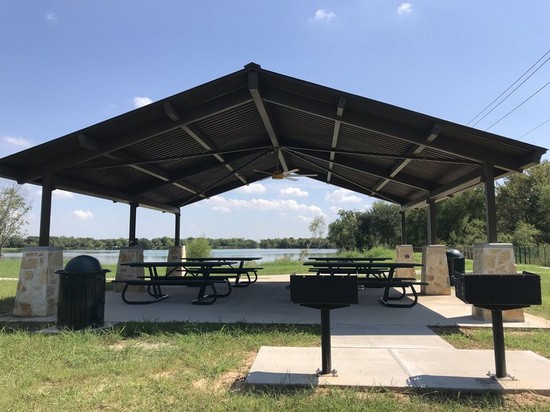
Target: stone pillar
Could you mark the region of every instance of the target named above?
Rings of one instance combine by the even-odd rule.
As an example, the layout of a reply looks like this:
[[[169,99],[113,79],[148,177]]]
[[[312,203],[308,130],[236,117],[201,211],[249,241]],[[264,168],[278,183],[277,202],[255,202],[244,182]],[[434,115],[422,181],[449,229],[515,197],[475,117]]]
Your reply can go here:
[[[168,251],[167,261],[169,262],[176,261],[180,261],[186,258],[186,246],[171,246]],[[185,270],[181,267],[179,267],[174,270],[173,268],[166,268],[166,274],[172,276],[183,276]]]
[[[450,295],[451,291],[446,254],[446,250],[444,245],[429,245],[423,247],[422,261],[423,265],[422,269],[421,280],[430,284],[421,286],[421,293],[428,295]]]
[[[398,263],[414,263],[414,258],[413,249],[412,245],[396,245],[396,257],[395,261]],[[416,278],[416,273],[415,268],[397,268],[394,277],[399,278]]]
[[[480,243],[473,246],[473,273],[504,274],[515,274],[517,270],[515,263],[515,259],[513,245],[508,243]],[[509,322],[524,322],[524,316],[523,309],[514,309],[512,310],[503,311],[503,320]],[[491,320],[491,311],[472,306],[472,315],[478,318],[489,321]]]
[[[138,247],[126,247],[120,249],[119,257],[117,265],[117,269],[115,279],[118,280],[137,279],[144,276],[144,268],[125,266],[121,265],[124,263],[135,262],[144,262],[144,252],[142,248]],[[129,286],[128,291],[140,292],[144,291],[144,286]],[[115,292],[121,292],[125,285],[116,283],[114,289]]]
[[[63,249],[56,247],[33,247],[24,249],[21,264],[13,312],[13,316],[22,317],[49,316],[57,313],[59,277],[55,272],[63,269]]]

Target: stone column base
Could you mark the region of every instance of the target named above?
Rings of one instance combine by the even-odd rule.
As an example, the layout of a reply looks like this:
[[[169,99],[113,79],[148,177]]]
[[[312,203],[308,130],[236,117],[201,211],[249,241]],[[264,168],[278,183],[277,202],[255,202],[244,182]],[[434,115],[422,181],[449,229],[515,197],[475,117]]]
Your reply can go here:
[[[413,249],[412,245],[396,245],[396,263],[414,263],[414,258]],[[415,268],[397,268],[394,277],[397,278],[416,278],[416,272]]]
[[[22,317],[49,316],[57,313],[59,281],[59,275],[54,272],[63,269],[63,249],[56,247],[35,247],[24,249],[21,264],[13,312],[13,316],[18,317]]]
[[[503,317],[503,321],[508,322],[524,322],[525,320],[523,309],[514,309],[503,311],[502,312]],[[485,321],[492,321],[492,314],[490,310],[485,309],[474,306],[472,308],[472,316]]]
[[[186,258],[186,246],[171,246],[168,251],[167,261],[169,262],[176,261],[180,261]],[[184,276],[185,272],[184,268],[180,267],[175,269],[173,268],[166,268],[166,274],[172,276]]]
[[[144,262],[144,256],[143,249],[138,247],[128,247],[120,249],[115,280],[122,280],[137,279],[144,276],[144,268],[140,267],[131,267],[122,265],[123,263],[136,262]],[[128,291],[137,292],[144,292],[144,286],[129,286]],[[124,289],[124,284],[115,283],[114,290],[116,292],[120,292]]]
[[[445,247],[444,245],[431,245],[423,247],[422,263],[423,263],[421,279],[423,282],[427,282],[430,284],[421,286],[421,293],[428,295],[450,295],[451,291]]]
[[[473,273],[503,274],[510,273],[517,273],[514,254],[513,245],[508,243],[480,243],[473,246]],[[522,309],[514,309],[502,312],[504,322],[524,322],[525,317]],[[472,316],[484,320],[489,321],[492,319],[490,310],[474,307],[472,307]]]

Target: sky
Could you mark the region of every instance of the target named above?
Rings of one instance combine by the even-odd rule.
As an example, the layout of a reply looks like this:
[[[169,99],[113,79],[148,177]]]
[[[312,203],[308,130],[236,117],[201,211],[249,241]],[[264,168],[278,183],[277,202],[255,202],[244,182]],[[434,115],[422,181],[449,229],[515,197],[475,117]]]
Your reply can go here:
[[[460,0],[393,1],[389,0],[350,0],[346,1],[282,0],[183,1],[179,0],[0,0],[0,158],[67,134],[242,69],[249,62],[259,63],[264,69],[369,98],[544,147],[550,147],[550,63],[544,64],[550,52],[550,2],[546,0]],[[335,220],[339,209],[368,210],[374,199],[303,177],[298,182],[266,180],[181,208],[181,236],[232,237],[259,239],[282,237],[310,237],[309,224],[315,216],[323,216],[327,224]],[[129,206],[56,190],[53,197],[51,235],[103,238],[128,237]],[[136,236],[150,238],[174,235],[174,216],[138,207]],[[32,207],[24,234],[39,235],[40,186],[22,185],[21,190]],[[0,178],[1,188],[14,183]]]

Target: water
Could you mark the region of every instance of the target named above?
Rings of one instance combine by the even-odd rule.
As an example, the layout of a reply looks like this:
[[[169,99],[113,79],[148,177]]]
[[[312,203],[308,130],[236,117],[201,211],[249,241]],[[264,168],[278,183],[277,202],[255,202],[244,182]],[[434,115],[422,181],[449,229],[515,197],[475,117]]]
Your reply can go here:
[[[297,261],[300,257],[301,249],[261,249],[212,249],[211,257],[260,257],[262,262],[268,262],[283,258],[288,258]],[[98,259],[102,265],[108,265],[117,264],[119,254],[119,250],[86,250],[64,250],[63,255],[65,259],[70,259],[79,255],[90,255]],[[144,250],[144,261],[166,261],[168,250]],[[338,249],[310,249],[309,257],[328,257],[338,252]],[[3,259],[21,259],[22,252],[9,252],[1,254]]]

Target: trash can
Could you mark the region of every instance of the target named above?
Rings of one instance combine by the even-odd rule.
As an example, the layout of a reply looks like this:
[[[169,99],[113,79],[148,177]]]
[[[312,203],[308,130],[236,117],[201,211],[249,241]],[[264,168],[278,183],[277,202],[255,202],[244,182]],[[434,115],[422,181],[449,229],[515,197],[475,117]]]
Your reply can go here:
[[[64,270],[55,271],[60,275],[59,284],[57,322],[58,327],[65,327],[71,329],[83,329],[89,327],[98,327],[104,325],[105,287],[105,273],[110,271],[101,268],[101,264],[96,258],[86,255],[80,255],[70,260],[66,265]]]
[[[450,249],[446,251],[446,254],[451,287],[454,286],[453,274],[456,270],[456,272],[465,273],[465,259],[463,254],[459,251],[455,249]]]

